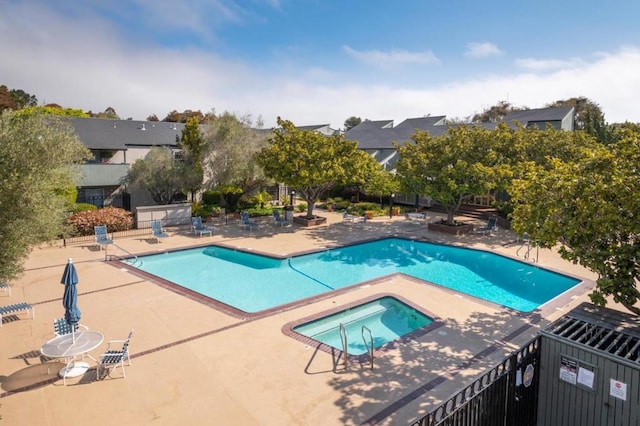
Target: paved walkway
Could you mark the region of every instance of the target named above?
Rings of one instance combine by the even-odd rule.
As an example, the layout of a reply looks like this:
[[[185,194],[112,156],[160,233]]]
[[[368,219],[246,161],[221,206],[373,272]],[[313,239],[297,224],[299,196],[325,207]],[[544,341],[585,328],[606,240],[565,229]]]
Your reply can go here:
[[[535,335],[537,329],[588,298],[584,287],[545,307],[538,315],[522,316],[461,294],[399,275],[388,277],[262,318],[244,319],[228,315],[194,299],[182,296],[104,260],[104,252],[87,243],[69,247],[45,246],[34,249],[26,263],[26,274],[13,284],[11,297],[0,292],[0,306],[25,301],[35,306],[35,320],[21,314],[7,317],[0,331],[0,410],[2,425],[130,425],[153,424],[231,425],[248,424],[271,425],[307,425],[406,424],[426,413],[486,369]],[[364,226],[343,224],[338,213],[318,212],[329,219],[327,225],[313,228],[294,226],[281,228],[264,219],[259,229],[250,232],[230,223],[213,236],[200,237],[176,232],[160,244],[145,236],[119,239],[117,245],[136,254],[170,250],[199,244],[214,243],[283,256],[385,236],[395,235],[480,248],[515,257],[519,247],[512,232],[501,229],[496,236],[468,235],[457,237],[426,231],[426,225],[401,218],[376,218]],[[395,349],[377,353],[374,367],[352,363],[347,370],[337,357],[285,335],[286,324],[378,294],[395,294],[411,301],[440,319],[441,327]],[[136,331],[131,343],[132,367],[126,367],[126,379],[117,371],[100,381],[95,381],[95,368],[64,386],[56,375],[61,364],[41,358],[39,350],[43,343],[53,337],[52,320],[63,315],[61,275],[68,258],[73,258],[79,277],[78,292],[83,324],[105,335],[105,343],[91,354],[97,357],[109,339],[123,339],[132,328]],[[539,264],[589,280],[594,276],[582,268],[564,261],[550,250],[539,251]]]

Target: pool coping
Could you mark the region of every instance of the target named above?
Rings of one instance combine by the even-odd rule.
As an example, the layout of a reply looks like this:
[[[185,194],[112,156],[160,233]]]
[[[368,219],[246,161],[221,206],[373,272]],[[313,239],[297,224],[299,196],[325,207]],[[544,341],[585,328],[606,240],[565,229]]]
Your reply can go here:
[[[441,327],[445,324],[442,319],[433,313],[414,303],[408,299],[396,293],[385,292],[373,294],[357,300],[323,311],[289,322],[283,325],[281,329],[283,334],[318,350],[334,355],[338,351],[338,360],[345,352],[292,330],[297,326],[335,314],[345,310],[377,300],[386,297],[391,297],[403,303],[431,319],[431,323],[413,331],[392,341],[386,343],[373,351],[375,357],[395,349],[400,345],[405,345]],[[364,365],[367,361],[372,362],[369,353],[358,355],[347,355],[348,362],[357,362]]]

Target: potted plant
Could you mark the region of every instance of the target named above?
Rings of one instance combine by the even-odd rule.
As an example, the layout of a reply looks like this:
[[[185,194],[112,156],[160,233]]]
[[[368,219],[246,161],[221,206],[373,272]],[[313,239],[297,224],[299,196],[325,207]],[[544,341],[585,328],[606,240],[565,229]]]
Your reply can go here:
[[[367,210],[366,212],[365,210],[365,215],[368,220],[370,220],[374,218],[375,214],[375,212],[371,210]]]

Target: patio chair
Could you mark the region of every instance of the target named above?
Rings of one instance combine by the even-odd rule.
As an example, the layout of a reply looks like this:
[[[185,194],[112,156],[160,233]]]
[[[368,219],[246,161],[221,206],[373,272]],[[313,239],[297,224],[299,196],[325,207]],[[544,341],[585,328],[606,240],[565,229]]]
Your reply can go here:
[[[490,217],[487,222],[487,224],[483,227],[479,228],[474,232],[479,233],[480,233],[484,235],[493,233],[493,232],[497,231],[497,218],[495,217]]]
[[[11,296],[11,287],[8,283],[2,282],[0,282],[0,290],[1,290],[8,294],[8,296]]]
[[[113,240],[109,238],[106,225],[100,225],[94,227],[95,241],[99,246],[101,250],[103,246],[108,246],[109,244],[113,244]]]
[[[255,222],[251,220],[248,213],[246,212],[241,212],[240,215],[240,225],[244,227],[245,229],[249,229],[250,232],[254,226],[256,229],[259,225]]]
[[[130,367],[131,363],[129,353],[129,344],[134,331],[133,328],[125,340],[112,340],[108,342],[106,351],[100,355],[100,358],[97,364],[96,376],[96,380],[99,380],[101,376],[100,371],[101,368],[115,368],[121,366],[123,378],[126,377],[124,366],[125,359]]]
[[[71,334],[73,330],[74,332],[79,330],[79,328],[83,328],[88,331],[90,329],[86,326],[78,323],[72,325],[68,324],[65,318],[58,318],[53,320],[54,332],[56,337],[64,335]]]
[[[273,212],[274,222],[282,227],[289,224],[289,222],[286,218],[281,215],[279,210],[274,208]]]
[[[153,220],[151,223],[152,233],[153,237],[155,237],[158,243],[159,243],[161,239],[167,238],[170,236],[163,230],[162,225],[160,220]]]
[[[200,216],[195,216],[197,217],[192,217],[192,229],[194,234],[199,234],[201,238],[203,234],[207,234],[208,233],[211,237],[216,228],[207,226],[204,225]]]
[[[25,302],[14,304],[0,307],[0,328],[2,325],[3,320],[2,316],[22,312],[31,311],[32,318],[35,318],[35,312],[33,307],[29,304]]]

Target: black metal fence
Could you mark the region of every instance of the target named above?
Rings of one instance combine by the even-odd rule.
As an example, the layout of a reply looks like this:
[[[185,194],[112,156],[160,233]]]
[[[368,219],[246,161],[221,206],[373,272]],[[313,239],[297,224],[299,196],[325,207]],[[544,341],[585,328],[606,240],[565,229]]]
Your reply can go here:
[[[540,337],[538,336],[458,393],[446,401],[423,418],[413,424],[415,426],[524,426],[532,426],[536,424],[539,380]]]

